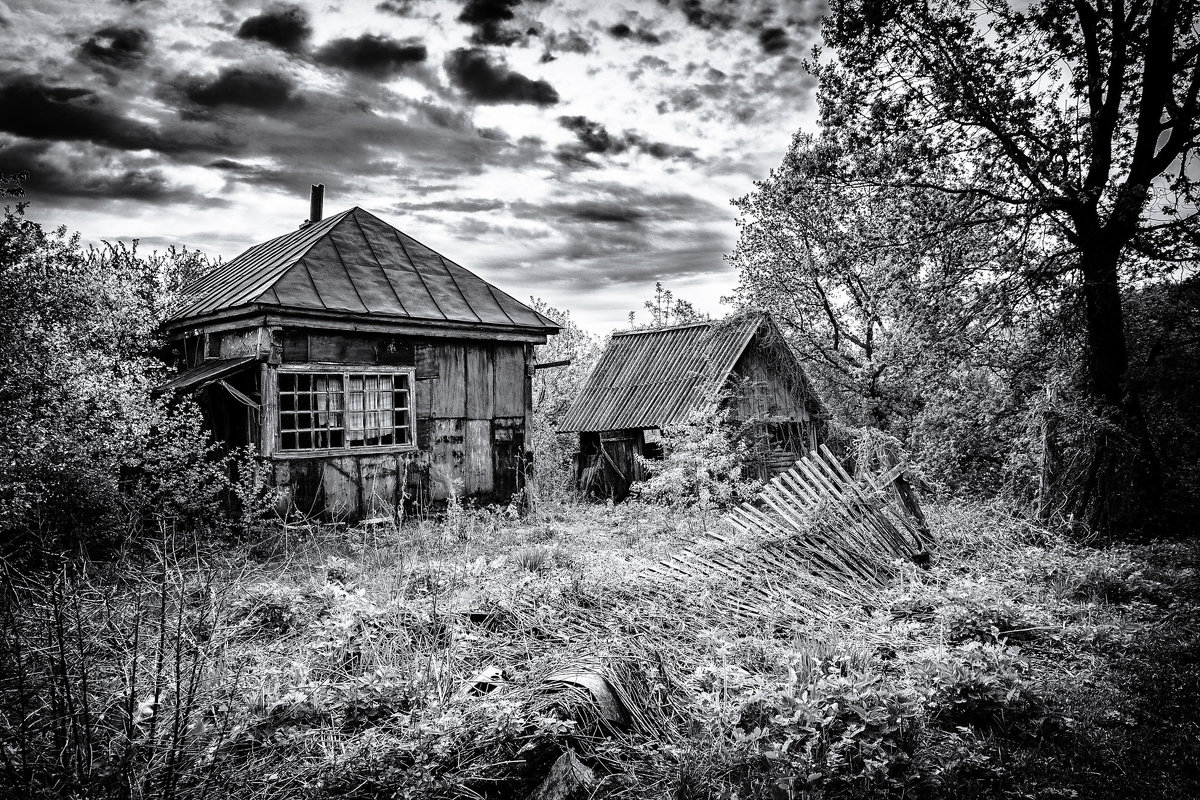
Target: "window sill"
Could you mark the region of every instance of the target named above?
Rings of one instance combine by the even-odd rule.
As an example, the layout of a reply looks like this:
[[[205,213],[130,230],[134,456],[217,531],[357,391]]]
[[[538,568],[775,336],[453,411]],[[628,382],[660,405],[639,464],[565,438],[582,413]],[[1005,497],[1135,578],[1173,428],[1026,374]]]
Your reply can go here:
[[[271,454],[270,458],[274,460],[294,460],[312,458],[324,458],[345,457],[361,455],[370,455],[393,454],[418,452],[416,445],[409,444],[405,445],[382,445],[351,448],[344,448],[298,451],[277,451]]]

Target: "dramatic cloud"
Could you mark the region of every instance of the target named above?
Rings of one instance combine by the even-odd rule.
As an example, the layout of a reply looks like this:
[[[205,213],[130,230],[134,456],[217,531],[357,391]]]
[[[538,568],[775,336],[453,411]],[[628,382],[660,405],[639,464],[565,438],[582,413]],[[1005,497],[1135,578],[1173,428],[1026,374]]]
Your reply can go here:
[[[661,43],[661,38],[656,34],[643,28],[635,30],[625,23],[618,23],[608,29],[609,34],[618,39],[635,39],[645,44],[653,45],[657,45]]]
[[[737,233],[727,198],[743,195],[777,163],[796,127],[813,124],[812,81],[797,58],[818,36],[827,0],[629,0],[620,4],[534,0],[226,0],[200,4],[171,0],[82,4],[43,0],[34,12],[0,0],[0,13],[12,27],[13,46],[0,54],[0,170],[30,170],[29,197],[41,222],[78,227],[85,239],[161,235],[229,257],[268,235],[295,227],[307,213],[308,183],[325,183],[330,211],[357,204],[380,213],[470,265],[518,297],[533,291],[576,311],[587,326],[606,329],[660,280],[705,310],[720,314],[716,298],[731,291],[734,277],[721,260]]]
[[[117,26],[108,26],[97,31],[82,44],[79,51],[79,56],[81,60],[95,65],[125,70],[136,66],[142,62],[150,51],[151,37],[146,30],[139,28],[125,28]]]
[[[548,32],[544,38],[545,44],[545,49],[540,59],[542,63],[547,63],[556,59],[555,52],[562,52],[584,54],[592,52],[593,47],[591,41],[578,31],[570,31],[565,33],[558,34],[553,32]]]
[[[640,223],[647,215],[642,211],[619,202],[602,200],[585,200],[550,208],[556,210],[565,218],[587,223],[595,222],[628,225]]]
[[[37,202],[53,198],[62,199],[75,206],[79,200],[97,201],[130,200],[149,202],[170,202],[214,204],[188,189],[172,184],[159,168],[123,164],[109,160],[78,156],[64,158],[61,153],[52,153],[48,142],[16,144],[0,150],[0,173],[10,174],[24,169],[31,174],[26,185],[27,199]]]
[[[297,52],[302,50],[312,33],[308,12],[302,7],[295,5],[278,5],[267,9],[258,15],[246,19],[238,29],[237,36],[242,39],[262,41],[285,51]]]
[[[412,11],[415,4],[414,0],[383,0],[374,7],[380,12],[403,17],[409,15]]]
[[[472,43],[487,45],[510,45],[522,37],[521,32],[506,28],[502,23],[513,20],[514,16],[512,9],[520,4],[520,0],[468,0],[459,17],[459,21],[475,26],[476,30],[472,37]]]
[[[0,87],[0,130],[23,137],[53,141],[85,141],[120,150],[155,150],[161,152],[170,152],[188,145],[163,135],[152,127],[128,118],[112,106],[110,102],[90,89],[64,86],[47,86],[34,76],[21,76]]]
[[[447,57],[445,66],[453,82],[475,101],[486,104],[530,104],[545,106],[556,104],[559,99],[558,94],[550,84],[542,80],[534,80],[508,69],[505,65],[491,62],[484,51],[474,48],[456,49]]]
[[[211,80],[189,77],[183,80],[184,94],[193,102],[206,107],[236,106],[254,109],[277,109],[295,102],[293,81],[285,75],[269,71],[231,67],[221,69],[216,77]]]
[[[787,49],[790,43],[789,39],[785,31],[780,28],[768,28],[761,31],[758,38],[764,52],[770,54],[774,54]]]
[[[554,155],[563,163],[592,167],[599,167],[597,163],[587,158],[588,154],[619,154],[632,149],[661,160],[694,158],[694,149],[661,142],[650,141],[637,132],[627,130],[619,135],[610,134],[604,125],[582,116],[562,116],[558,118],[559,125],[576,135],[577,143],[561,146]]]
[[[356,38],[341,38],[331,41],[316,52],[315,59],[320,63],[383,79],[391,78],[398,74],[408,65],[424,61],[427,57],[427,50],[423,44],[414,41],[402,42],[382,35],[364,34]]]

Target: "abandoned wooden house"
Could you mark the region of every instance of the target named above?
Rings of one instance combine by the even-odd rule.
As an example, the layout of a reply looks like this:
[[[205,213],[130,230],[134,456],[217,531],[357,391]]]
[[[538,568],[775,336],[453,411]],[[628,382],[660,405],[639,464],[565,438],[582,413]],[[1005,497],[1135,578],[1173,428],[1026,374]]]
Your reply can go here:
[[[820,443],[824,429],[822,406],[812,390],[802,368],[773,319],[766,313],[753,313],[715,322],[704,322],[614,334],[558,430],[579,434],[576,474],[581,489],[600,496],[623,499],[633,483],[645,479],[645,471],[635,456],[660,458],[662,429],[686,420],[690,412],[703,410],[715,401],[729,412],[730,424],[752,423],[755,471],[764,479],[783,471]]]
[[[159,389],[173,393],[194,392],[217,440],[254,446],[272,463],[274,481],[298,512],[350,518],[382,515],[401,506],[458,497],[508,503],[521,488],[531,453],[533,347],[559,331],[556,323],[357,206],[322,220],[318,187],[314,187],[313,214],[302,228],[253,247],[187,287],[185,306],[165,324],[168,336],[182,352],[185,370]]]

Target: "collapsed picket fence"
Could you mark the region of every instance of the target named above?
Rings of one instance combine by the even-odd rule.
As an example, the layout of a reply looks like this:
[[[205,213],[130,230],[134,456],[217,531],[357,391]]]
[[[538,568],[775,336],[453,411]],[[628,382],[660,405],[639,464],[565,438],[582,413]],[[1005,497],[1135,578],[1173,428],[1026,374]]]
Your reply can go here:
[[[711,531],[692,540],[692,544],[647,570],[647,577],[712,585],[730,614],[742,619],[839,617],[848,609],[874,606],[879,592],[893,579],[899,561],[927,562],[932,544],[930,536],[892,501],[891,484],[904,471],[901,464],[879,476],[852,477],[824,444],[765,485],[755,503],[743,503],[723,516],[728,531]]]

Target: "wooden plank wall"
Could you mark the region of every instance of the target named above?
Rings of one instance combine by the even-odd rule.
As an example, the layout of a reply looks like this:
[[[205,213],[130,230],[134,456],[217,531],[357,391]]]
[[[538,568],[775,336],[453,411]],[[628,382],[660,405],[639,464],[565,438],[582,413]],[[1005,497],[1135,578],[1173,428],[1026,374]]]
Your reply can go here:
[[[430,501],[446,501],[451,497],[506,504],[524,484],[524,472],[530,460],[528,432],[532,413],[531,347],[521,343],[351,335],[309,334],[302,331],[276,332],[280,346],[274,349],[283,362],[411,365],[415,371],[414,401],[417,451],[396,454],[277,459],[276,482],[291,489],[295,506],[302,511],[313,509],[334,516],[354,518],[378,516],[406,501],[419,506]]]
[[[737,413],[740,420],[758,416],[784,417],[797,421],[808,421],[809,415],[804,404],[804,398],[790,390],[778,367],[772,363],[768,355],[752,345],[746,351],[734,367],[735,376],[748,380],[745,394],[737,399]]]
[[[761,431],[761,437],[756,443],[757,452],[753,462],[759,479],[766,480],[790,468],[794,462],[817,446],[816,426],[805,404],[806,400],[792,379],[785,375],[783,367],[774,360],[771,353],[761,348],[758,341],[753,341],[734,367],[734,375],[743,381],[739,385],[742,391],[735,400],[737,420],[762,419],[765,426]]]

